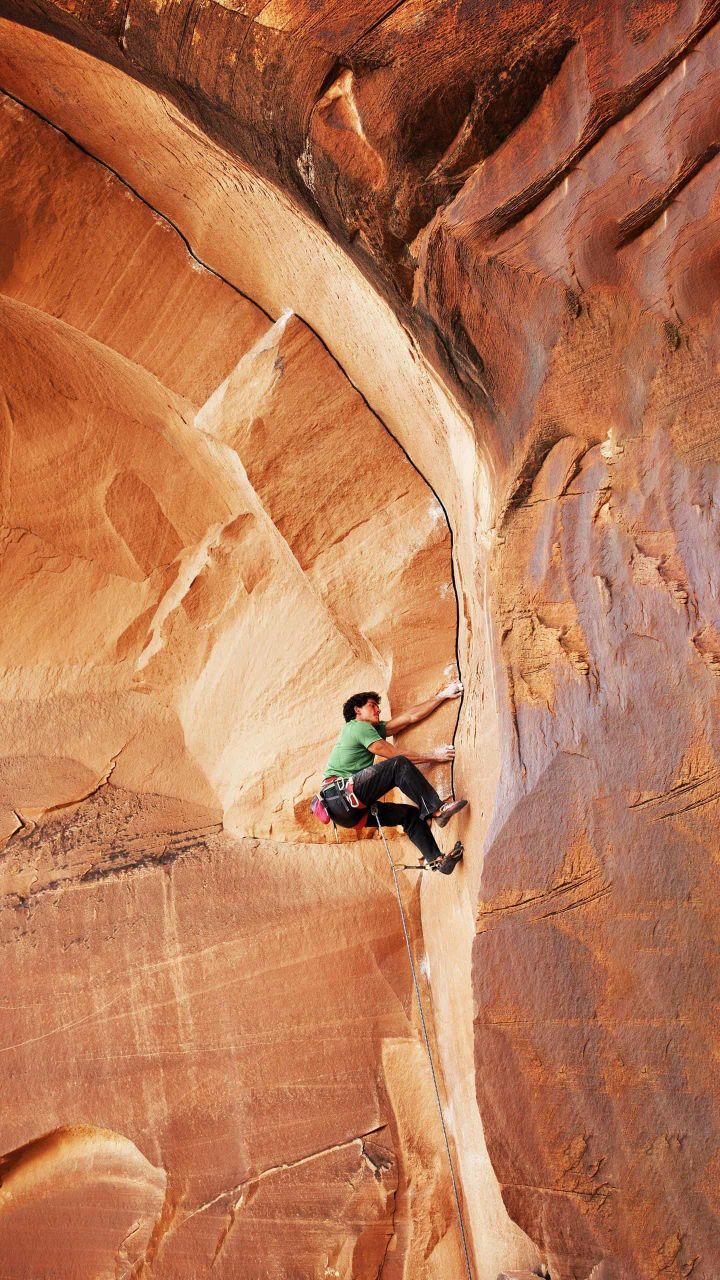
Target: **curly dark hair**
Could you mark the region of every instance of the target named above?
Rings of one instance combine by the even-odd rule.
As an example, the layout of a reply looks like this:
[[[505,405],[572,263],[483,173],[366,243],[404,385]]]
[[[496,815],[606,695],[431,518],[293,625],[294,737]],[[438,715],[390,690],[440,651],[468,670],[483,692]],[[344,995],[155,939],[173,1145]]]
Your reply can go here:
[[[343,715],[346,722],[352,722],[356,717],[356,710],[364,705],[371,700],[380,703],[380,694],[374,691],[367,691],[354,694],[343,704]]]

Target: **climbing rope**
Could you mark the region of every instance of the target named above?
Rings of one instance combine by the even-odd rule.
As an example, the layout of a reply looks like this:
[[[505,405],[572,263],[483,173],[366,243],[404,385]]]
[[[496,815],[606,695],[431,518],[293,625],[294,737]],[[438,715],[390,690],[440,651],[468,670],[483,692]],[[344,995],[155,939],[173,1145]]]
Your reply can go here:
[[[432,1053],[417,974],[395,865],[376,807],[372,806],[371,811],[381,835],[393,877],[419,1011],[425,1045],[430,1067],[447,1156],[448,1163],[455,1200],[468,1280],[474,1280],[459,1193],[443,1111],[437,1076]]]

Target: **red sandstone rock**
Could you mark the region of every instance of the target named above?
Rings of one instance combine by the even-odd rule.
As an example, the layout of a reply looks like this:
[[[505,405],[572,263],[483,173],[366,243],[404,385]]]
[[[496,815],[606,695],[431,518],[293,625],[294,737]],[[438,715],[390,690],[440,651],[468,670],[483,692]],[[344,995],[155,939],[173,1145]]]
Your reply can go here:
[[[244,841],[202,830],[187,811],[180,831],[174,804],[159,805],[109,786],[84,806],[52,817],[23,841],[38,873],[22,902],[3,897],[1,932],[7,995],[2,1013],[6,1157],[0,1203],[3,1256],[15,1276],[129,1274],[138,1261],[137,1275],[268,1274],[376,1274],[387,1253],[386,1274],[442,1274],[459,1260],[428,1070],[414,1032],[409,972],[393,893],[366,845],[300,854],[291,846]],[[72,850],[74,862],[60,882],[46,880]],[[46,1133],[32,1160],[16,1147]],[[408,903],[416,947],[418,905]]]
[[[0,1245],[5,1267],[11,1266],[14,1274],[39,1278],[78,1274],[109,1274],[109,1264],[114,1261],[116,1271],[127,1273],[141,1260],[164,1202],[166,1179],[164,1171],[153,1167],[130,1141],[114,1133],[82,1124],[69,1128],[61,1128],[1,1157],[2,1185],[0,1192]]]
[[[268,319],[258,308],[194,262],[179,237],[109,173],[37,117],[4,98],[0,131],[0,153],[6,180],[2,206],[2,293],[54,316],[152,372],[165,386],[199,406],[212,393],[243,353],[267,329]]]
[[[16,622],[5,638],[6,704],[1,778],[8,840],[2,858],[3,939],[12,963],[2,1045],[12,1085],[11,1124],[2,1131],[8,1169],[43,1156],[30,1192],[0,1205],[5,1252],[16,1276],[205,1274],[369,1274],[442,1276],[459,1263],[457,1231],[428,1066],[415,1029],[403,936],[379,844],[333,854],[307,813],[349,686],[374,684],[412,700],[446,682],[453,627],[447,528],[430,491],[311,332],[295,318],[276,326],[191,261],[175,233],[88,158],[20,108],[4,103],[4,138],[15,165],[10,202],[18,229],[2,302],[5,405],[4,581]],[[363,521],[338,474],[321,501],[317,478],[336,453],[365,451],[374,502]],[[167,284],[199,308],[205,322],[197,332],[191,307],[175,338],[188,360],[168,360],[161,330],[145,330],[152,296],[162,301]],[[47,271],[32,269],[32,231],[17,216],[23,188],[51,228]],[[220,882],[213,884],[214,843],[222,816],[237,832],[272,831],[275,844],[223,839]],[[385,538],[387,581],[359,573],[371,547]],[[36,168],[55,161],[63,181],[39,202]],[[281,443],[295,431],[316,449],[312,470]],[[178,919],[174,885],[181,861],[194,867]],[[79,233],[71,215],[91,203],[105,216]],[[179,992],[197,950],[211,967]],[[171,892],[172,942],[157,909]],[[120,236],[137,241],[129,278]],[[207,360],[207,330],[215,333],[218,364]],[[46,1006],[40,994],[48,968],[55,975]],[[402,643],[405,661],[395,678],[392,657]],[[58,1238],[68,1212],[77,1227]],[[366,926],[381,939],[365,948]]]
[[[263,336],[256,312],[198,284],[194,315],[217,315],[217,357],[199,340],[184,381],[177,357],[153,359],[123,326],[117,348],[198,407],[230,375],[196,420],[186,402],[168,397],[158,412],[167,448],[190,438],[185,474],[213,475],[233,514],[225,537],[210,551],[216,483],[175,516],[176,557],[209,552],[181,607],[151,582],[165,562],[135,560],[144,575],[119,587],[106,627],[116,626],[121,606],[133,618],[127,666],[141,662],[148,712],[132,720],[114,686],[93,675],[96,746],[83,753],[61,729],[69,703],[42,702],[42,750],[23,728],[44,690],[39,674],[11,676],[7,694],[17,708],[7,766],[5,831],[12,832],[21,793],[27,820],[102,783],[111,761],[109,724],[135,732],[104,791],[192,806],[203,831],[224,813],[236,832],[293,836],[324,741],[309,741],[299,726],[326,723],[351,670],[367,672],[396,698],[420,692],[453,660],[446,613],[423,645],[424,621],[449,583],[440,540],[422,521],[426,493],[302,326],[320,337],[441,497],[455,537],[460,665],[468,689],[458,733],[457,784],[472,797],[462,824],[469,855],[450,884],[423,886],[423,924],[454,1136],[477,1275],[549,1262],[552,1276],[714,1276],[719,1266],[713,1008],[718,1001],[714,943],[720,619],[717,617],[716,188],[717,4],[345,6],[7,2],[3,10],[29,27],[3,23],[0,31],[0,82],[62,127],[179,227],[196,253],[278,322]],[[247,1175],[220,1189],[222,1210],[186,1247],[180,1226],[168,1238],[167,1266],[240,1266],[231,1251],[238,1240],[257,1266],[257,1217],[277,1223],[288,1207],[309,1224],[319,1186],[329,1212],[354,1223],[346,1246],[331,1236],[335,1272],[457,1275],[426,1201],[414,1216],[414,1233],[432,1221],[426,1244],[398,1233],[383,1264],[391,1195],[406,1196],[415,1182],[385,1171],[377,1182],[346,1125],[343,1151],[318,1175],[314,1154],[268,1189],[263,1180],[250,1202]],[[367,532],[399,548],[389,605],[374,614],[378,587],[343,503],[323,492],[304,525],[312,484],[347,421],[353,432],[352,455],[380,459],[382,504]],[[66,314],[47,248],[48,291],[35,293],[31,264],[38,249],[22,237],[8,275],[13,311],[65,353],[90,350],[76,334],[18,308],[22,302],[90,334],[81,306]],[[261,718],[232,682],[233,708],[222,708],[215,695],[245,652],[262,700],[283,610],[303,624],[280,649],[288,719],[270,703],[286,754],[278,766]],[[156,392],[102,351],[93,366],[92,414],[103,420],[102,379],[143,388],[131,436],[146,435]],[[8,848],[8,892],[50,884],[55,859],[39,828],[27,866],[16,834]],[[82,520],[107,555],[126,555],[138,490],[117,482],[108,508],[114,533]],[[10,546],[14,577],[38,592],[22,629],[32,646],[52,650],[39,619],[45,578],[33,588],[28,548]],[[63,854],[64,877],[106,866],[110,838]],[[301,662],[311,634],[338,679],[317,704],[318,666]],[[88,596],[71,525],[62,529],[74,600]],[[154,291],[184,272],[178,245],[159,256]],[[14,155],[29,135],[27,168],[38,165],[36,125],[11,130]],[[282,1229],[272,1229],[273,1265],[289,1267]],[[126,1113],[96,1119],[136,1141]],[[160,519],[139,522],[160,546],[171,535]],[[473,948],[475,1076],[471,1062],[470,942]],[[226,333],[234,315],[244,337],[238,352]],[[231,593],[240,575],[251,605],[241,608]],[[324,553],[331,531],[339,538],[329,575]],[[159,857],[157,828],[136,837]],[[394,1115],[409,1096],[396,1073]],[[105,347],[114,346],[112,321],[96,331]],[[87,657],[90,622],[74,618]],[[88,295],[85,259],[70,267]],[[276,814],[268,812],[282,780],[290,779]],[[118,272],[114,255],[101,248],[95,260]],[[336,1200],[348,1176],[359,1199]],[[308,1244],[303,1275],[321,1265]]]
[[[19,624],[6,638],[6,666],[20,666],[18,651],[29,641],[37,661],[55,667],[52,709],[32,714],[39,684],[14,693],[3,782],[10,831],[13,810],[25,818],[88,793],[114,770],[114,782],[223,808],[230,823],[245,833],[311,834],[308,799],[337,730],[338,711],[349,684],[388,686],[393,700],[444,680],[454,613],[445,528],[439,505],[313,335],[296,319],[258,333],[257,311],[243,304],[254,325],[236,334],[237,301],[228,288],[212,280],[219,351],[228,351],[227,331],[250,344],[226,388],[222,382],[194,422],[192,408],[104,344],[83,337],[68,319],[81,320],[87,333],[106,332],[123,352],[136,353],[111,318],[126,319],[126,300],[111,283],[128,275],[123,262],[86,231],[83,261],[107,272],[108,292],[96,314],[79,284],[84,314],[50,274],[48,308],[60,317],[52,322],[25,300],[40,301],[40,282],[21,267],[24,240],[13,259],[8,291],[23,303],[6,301],[5,352],[13,373],[6,379],[16,449],[12,493],[5,512],[7,546],[2,568]],[[65,199],[102,201],[108,221],[123,227],[127,207],[155,268],[126,332],[139,335],[152,290],[164,294],[153,244],[158,222],[110,178],[43,126],[62,164]],[[307,633],[288,625],[293,615],[303,618],[320,659],[306,724],[285,691],[308,661]],[[10,105],[4,118],[18,164],[14,187],[35,170],[38,122],[28,113],[30,144],[24,148],[18,109]],[[161,232],[167,270],[183,271],[190,296],[209,287],[166,226]],[[365,455],[372,503],[365,519],[359,499],[348,492],[343,459]],[[92,696],[113,704],[87,723],[88,663],[99,660]],[[71,240],[71,223],[58,194],[52,233],[59,245]],[[76,455],[90,413],[94,424],[94,449]],[[188,336],[188,369],[205,342],[203,330]],[[391,674],[400,631],[405,650],[402,672]],[[62,411],[63,433],[45,431],[44,420]],[[42,511],[31,491],[40,467],[44,489]],[[147,360],[154,372],[166,367],[150,343]],[[373,565],[372,547],[384,542],[388,552]],[[263,796],[277,790],[273,815],[268,815]],[[288,448],[287,438],[301,433],[303,450]],[[121,416],[122,445],[109,446]],[[44,361],[31,377],[39,348]]]

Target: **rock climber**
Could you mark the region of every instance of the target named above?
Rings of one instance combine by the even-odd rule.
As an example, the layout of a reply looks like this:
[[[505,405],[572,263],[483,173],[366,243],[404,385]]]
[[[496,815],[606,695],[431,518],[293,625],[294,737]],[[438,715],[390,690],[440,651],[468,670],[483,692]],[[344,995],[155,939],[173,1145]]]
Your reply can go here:
[[[365,825],[371,805],[382,826],[401,826],[422,856],[424,866],[449,875],[462,857],[463,848],[459,840],[449,853],[442,854],[429,827],[432,820],[441,828],[468,803],[463,799],[441,801],[439,795],[416,766],[453,761],[455,752],[451,745],[445,744],[424,752],[401,752],[387,742],[388,735],[396,735],[424,719],[445,702],[461,697],[464,686],[455,680],[428,700],[392,717],[386,723],[380,719],[380,695],[372,690],[351,695],[342,707],[345,724],[329,759],[320,793],[312,804],[315,813],[318,799],[336,825],[359,829]],[[396,787],[415,804],[378,803],[380,798]]]

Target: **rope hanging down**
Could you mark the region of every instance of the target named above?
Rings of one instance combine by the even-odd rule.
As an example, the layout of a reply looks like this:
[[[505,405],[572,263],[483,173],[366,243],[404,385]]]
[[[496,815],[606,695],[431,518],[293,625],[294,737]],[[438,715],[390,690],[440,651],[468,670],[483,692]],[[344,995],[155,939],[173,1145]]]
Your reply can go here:
[[[419,1011],[425,1045],[429,1062],[448,1161],[463,1248],[468,1280],[474,1280],[460,1199],[443,1111],[437,1076],[432,1053],[416,969],[395,865],[376,807],[372,806],[371,811],[381,835],[393,877]]]

